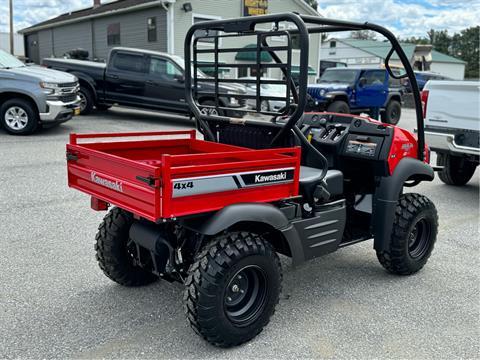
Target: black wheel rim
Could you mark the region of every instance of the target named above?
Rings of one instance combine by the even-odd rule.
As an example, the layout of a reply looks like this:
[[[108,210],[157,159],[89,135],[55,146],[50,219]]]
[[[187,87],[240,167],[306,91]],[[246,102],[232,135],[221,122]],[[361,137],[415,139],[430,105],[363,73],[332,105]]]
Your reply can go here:
[[[415,259],[424,257],[427,253],[430,246],[431,236],[431,227],[428,221],[424,218],[417,221],[413,227],[409,235],[408,240],[408,250],[411,257]]]
[[[224,299],[225,312],[229,320],[238,326],[247,326],[257,320],[261,314],[265,306],[267,295],[267,280],[264,272],[260,267],[253,265],[249,265],[240,270],[233,276],[229,282],[225,292]]]

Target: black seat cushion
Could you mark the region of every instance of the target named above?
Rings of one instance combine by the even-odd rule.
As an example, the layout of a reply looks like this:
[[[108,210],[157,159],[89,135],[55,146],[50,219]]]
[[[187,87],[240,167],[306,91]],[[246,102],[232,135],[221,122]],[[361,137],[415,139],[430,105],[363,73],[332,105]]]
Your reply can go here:
[[[321,183],[321,178],[320,178],[322,171],[321,169],[304,166],[300,166],[300,176],[299,180],[300,184],[300,192],[308,198],[313,195],[313,191],[314,192],[317,185]],[[330,194],[331,197],[341,195],[343,194],[343,173],[338,170],[330,169],[325,176],[324,180],[327,185],[327,190]]]

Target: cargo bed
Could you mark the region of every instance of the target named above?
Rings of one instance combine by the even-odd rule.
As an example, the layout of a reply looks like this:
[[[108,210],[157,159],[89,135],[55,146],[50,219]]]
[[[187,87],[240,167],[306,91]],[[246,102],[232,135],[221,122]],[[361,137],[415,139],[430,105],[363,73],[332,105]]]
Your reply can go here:
[[[70,187],[75,188],[92,196],[92,203],[99,200],[120,207],[146,219],[157,222],[170,218],[217,210],[232,203],[249,202],[271,202],[298,195],[298,184],[300,161],[300,148],[285,148],[262,150],[255,150],[196,139],[196,130],[188,131],[171,131],[124,133],[71,134],[67,150],[68,183]]]

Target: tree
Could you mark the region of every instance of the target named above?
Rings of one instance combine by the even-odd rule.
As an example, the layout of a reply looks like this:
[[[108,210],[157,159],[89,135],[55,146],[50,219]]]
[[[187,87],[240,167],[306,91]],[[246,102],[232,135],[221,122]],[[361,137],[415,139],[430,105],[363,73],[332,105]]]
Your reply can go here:
[[[452,36],[449,35],[447,30],[436,30],[432,29],[426,33],[428,37],[418,38],[413,37],[401,40],[403,42],[418,44],[431,44],[435,50],[462,60],[466,62],[465,74],[465,78],[472,78],[476,79],[480,78],[479,60],[480,26],[466,28],[459,33],[456,33]]]
[[[479,79],[480,77],[479,60],[480,26],[471,27],[461,31],[462,32],[453,35],[449,52],[450,55],[461,59],[466,62],[465,77]]]
[[[352,31],[351,33],[351,37],[352,39],[367,40],[375,40],[376,38],[376,33],[372,31],[368,30],[359,30],[357,31]]]
[[[449,54],[449,50],[452,40],[452,38],[448,35],[448,31],[447,30],[443,30],[441,31],[435,31],[433,34],[433,40],[432,44],[435,50],[436,50],[445,54]]]

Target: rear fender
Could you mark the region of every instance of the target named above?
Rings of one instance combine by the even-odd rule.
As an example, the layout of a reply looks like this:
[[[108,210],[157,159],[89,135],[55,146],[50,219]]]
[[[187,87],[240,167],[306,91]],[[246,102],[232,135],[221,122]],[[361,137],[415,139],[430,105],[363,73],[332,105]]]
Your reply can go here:
[[[404,186],[405,182],[410,180],[419,182],[424,181],[432,181],[434,178],[434,172],[431,166],[417,159],[411,158],[404,158],[399,162],[391,176],[385,177],[381,177],[375,193],[373,207],[372,226],[374,237],[374,248],[378,251],[388,251],[397,203]]]
[[[287,243],[292,257],[292,261],[293,265],[298,265],[304,261],[304,255],[300,239],[297,232],[283,212],[273,205],[260,203],[242,203],[227,206],[215,213],[199,217],[188,219],[184,219],[181,223],[184,227],[201,234],[209,236],[214,236],[240,223],[256,223],[265,225],[272,229],[277,230],[277,233],[282,236]]]

